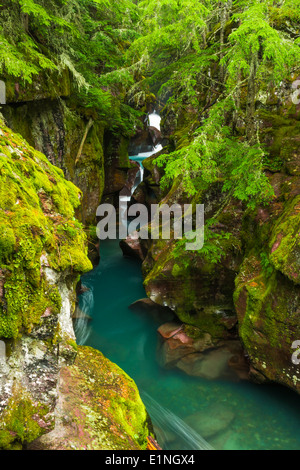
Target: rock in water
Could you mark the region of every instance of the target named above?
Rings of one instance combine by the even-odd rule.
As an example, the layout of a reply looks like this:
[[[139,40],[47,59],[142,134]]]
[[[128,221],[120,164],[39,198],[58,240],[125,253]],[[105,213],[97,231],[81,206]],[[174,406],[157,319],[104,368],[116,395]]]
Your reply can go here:
[[[155,321],[161,322],[165,322],[172,321],[175,315],[173,311],[167,307],[164,307],[152,301],[151,299],[145,298],[146,299],[141,299],[135,302],[128,307],[133,311],[145,313],[151,315]]]
[[[225,406],[221,404],[210,406],[205,409],[200,411],[195,414],[189,416],[185,421],[189,425],[204,438],[206,439],[210,438],[215,435],[226,430],[230,425],[234,419],[235,415],[230,409]]]
[[[140,242],[139,235],[135,232],[127,237],[126,239],[120,242],[120,246],[122,250],[124,256],[132,257],[137,258],[141,260],[144,260],[145,256]]]
[[[184,357],[177,363],[177,367],[185,372],[189,375],[198,376],[210,380],[215,380],[222,377],[228,373],[228,361],[232,355],[230,352],[223,349],[217,349],[212,351],[207,354],[190,354]]]

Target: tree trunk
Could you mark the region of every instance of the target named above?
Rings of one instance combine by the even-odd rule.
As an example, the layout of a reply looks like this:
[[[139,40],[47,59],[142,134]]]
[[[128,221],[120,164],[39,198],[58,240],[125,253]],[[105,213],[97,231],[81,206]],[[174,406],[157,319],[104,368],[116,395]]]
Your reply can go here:
[[[93,125],[94,123],[94,121],[90,118],[85,130],[83,138],[81,142],[81,143],[75,162],[75,167],[79,161],[80,160],[84,145],[89,131]]]
[[[230,16],[232,5],[232,0],[230,0],[225,3],[220,5],[221,6],[220,25],[221,23],[220,36],[220,61],[222,60],[224,56],[225,38],[225,33],[226,25],[230,18]],[[224,65],[220,65],[220,75],[219,80],[222,84],[223,83],[225,78],[225,67]]]
[[[248,83],[247,105],[246,120],[246,127],[247,125],[246,133],[248,141],[251,143],[255,142],[257,128],[256,130],[255,108],[256,94],[256,80],[258,61],[258,52],[256,51],[252,53],[250,69],[250,73]]]
[[[29,15],[27,14],[21,13],[21,17],[25,32],[28,34],[29,30]]]

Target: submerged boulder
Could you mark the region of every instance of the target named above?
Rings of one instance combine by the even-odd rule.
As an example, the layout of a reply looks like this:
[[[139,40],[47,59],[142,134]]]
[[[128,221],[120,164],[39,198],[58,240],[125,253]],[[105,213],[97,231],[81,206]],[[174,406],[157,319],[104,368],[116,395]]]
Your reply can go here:
[[[231,409],[224,405],[220,404],[215,404],[217,405],[210,406],[186,418],[185,421],[188,424],[204,438],[207,439],[211,438],[224,431],[229,427],[234,420],[235,416]]]
[[[203,333],[197,328],[189,326],[185,324],[173,323],[167,323],[158,328],[159,337],[159,341],[157,354],[159,363],[164,367],[169,368],[177,368],[192,376],[196,376],[212,380],[212,379],[229,378],[233,380],[248,379],[249,373],[249,365],[245,357],[244,351],[238,340],[226,341],[213,340],[211,335],[207,333]]]

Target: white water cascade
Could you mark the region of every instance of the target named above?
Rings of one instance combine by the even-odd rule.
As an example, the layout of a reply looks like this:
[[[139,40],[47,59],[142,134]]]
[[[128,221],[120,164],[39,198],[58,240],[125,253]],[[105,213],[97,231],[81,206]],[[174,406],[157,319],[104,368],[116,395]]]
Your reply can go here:
[[[74,324],[75,333],[78,345],[84,345],[90,336],[91,329],[89,325],[89,318],[94,306],[94,296],[92,287],[86,284],[86,289],[81,296],[81,308]],[[144,168],[142,162],[147,158],[162,150],[162,146],[160,144],[152,148],[152,151],[138,154],[129,158],[134,161],[138,162],[140,166],[140,169],[137,175],[131,194],[133,193],[139,184],[143,181],[144,175]],[[121,219],[124,226],[127,226],[127,214],[128,204],[130,201],[131,197],[127,195],[122,195],[120,198]],[[154,127],[160,131],[161,118],[155,111],[148,116],[148,126]]]
[[[138,162],[140,167],[138,172],[130,195],[120,193],[120,204],[121,220],[124,227],[127,227],[127,216],[128,204],[131,200],[131,196],[139,185],[143,182],[144,176],[144,172],[143,161],[147,158],[153,155],[162,150],[162,145],[158,144],[151,151],[137,154],[128,158],[133,161]],[[160,131],[160,127],[161,119],[159,115],[155,111],[148,116],[148,126],[154,127]]]
[[[167,441],[168,441],[167,433],[170,432],[179,437],[181,441],[185,443],[185,448],[179,450],[215,450],[212,446],[193,429],[180,418],[168,409],[162,406],[147,393],[145,392],[141,392],[141,396],[146,408],[150,414],[158,440],[164,450],[173,450],[168,447]]]
[[[162,146],[163,145],[159,144],[157,146],[153,147],[152,151],[141,153],[138,154],[134,156],[130,156],[130,159],[139,163],[140,167],[140,171],[138,175],[137,176],[135,184],[132,193],[133,193],[137,186],[143,181],[144,175],[144,168],[142,162],[147,158],[157,153],[162,150]],[[154,111],[153,113],[148,116],[148,125],[149,127],[153,127],[159,130],[160,132],[161,128],[161,117]]]
[[[153,112],[153,113],[148,116],[149,127],[154,127],[160,130],[161,119],[160,115],[156,113],[156,111]]]
[[[88,285],[84,285],[84,291],[81,295],[81,306],[80,311],[78,308],[78,317],[77,317],[74,325],[74,329],[77,342],[78,345],[84,345],[88,339],[90,335],[91,331],[91,327],[89,325],[89,320],[91,316],[94,306],[94,300],[93,287]]]

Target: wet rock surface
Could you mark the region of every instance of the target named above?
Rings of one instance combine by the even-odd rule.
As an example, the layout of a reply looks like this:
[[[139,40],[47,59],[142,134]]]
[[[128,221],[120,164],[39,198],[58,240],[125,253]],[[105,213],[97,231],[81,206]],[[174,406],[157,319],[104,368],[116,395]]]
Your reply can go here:
[[[151,434],[148,425],[148,416],[135,384],[120,368],[110,362],[99,352],[87,347],[79,347],[77,357],[73,365],[61,369],[59,377],[58,391],[59,397],[55,410],[55,426],[52,431],[36,440],[28,447],[32,450],[141,450],[147,448],[147,436]]]
[[[202,436],[206,439],[211,438],[220,433],[223,433],[230,425],[233,421],[235,416],[233,412],[228,408],[224,405],[216,404],[215,406],[211,406],[197,413],[186,418],[186,422]]]
[[[138,313],[143,313],[151,316],[154,320],[159,322],[163,321],[165,322],[170,321],[174,319],[175,315],[173,311],[167,307],[163,307],[153,302],[148,298],[144,298],[146,299],[141,299],[133,303],[129,307],[132,311],[136,311]]]
[[[225,195],[218,184],[212,185],[196,197],[196,202],[205,205],[205,218],[217,217],[213,232],[220,235],[225,232],[229,238],[217,241],[214,249],[222,248],[222,257],[212,263],[205,254],[179,249],[173,239],[148,242],[142,241],[144,285],[148,296],[153,302],[171,308],[181,323],[199,328],[202,335],[210,335],[212,344],[216,351],[199,351],[193,355],[188,353],[192,348],[190,343],[174,338],[164,339],[160,353],[161,362],[168,367],[175,366],[190,374],[208,374],[210,358],[213,364],[224,361],[241,379],[249,376],[249,360],[251,379],[260,383],[266,381],[278,382],[299,391],[299,375],[297,367],[291,363],[291,346],[294,340],[300,336],[299,329],[299,216],[299,105],[291,107],[289,83],[284,83],[277,95],[277,103],[275,107],[272,91],[264,97],[264,102],[258,113],[260,119],[258,123],[261,142],[266,146],[268,156],[264,165],[275,196],[269,206],[259,207],[255,210],[246,210],[242,203]],[[133,195],[133,200],[150,206],[151,203],[182,204],[190,201],[176,180],[168,190],[161,191],[159,187],[164,170],[156,166],[154,156],[144,160],[145,178]],[[174,148],[180,149],[188,143],[184,139],[195,120],[195,110],[188,108],[176,115],[166,108],[162,114],[162,133],[170,140],[164,154]],[[216,369],[211,375],[219,376],[221,372]],[[235,341],[238,346],[230,351]]]
[[[133,381],[99,353],[84,349],[78,352],[72,321],[76,300],[76,287],[79,275],[93,268],[87,256],[87,237],[81,225],[74,217],[74,211],[80,205],[81,191],[65,179],[61,170],[51,165],[45,156],[32,148],[18,135],[14,134],[0,121],[0,157],[2,165],[12,176],[9,189],[10,197],[7,196],[8,185],[0,186],[0,198],[9,210],[1,212],[0,222],[2,235],[0,252],[3,263],[0,273],[0,336],[2,345],[0,363],[0,449],[24,449],[34,440],[33,448],[75,448],[112,448],[137,449],[146,447],[147,423],[148,418]],[[39,445],[37,439],[50,433],[49,440],[45,439]],[[82,316],[78,308],[74,317]],[[113,419],[116,413],[120,421]],[[92,390],[95,396],[92,404]],[[52,431],[55,437],[51,442]],[[93,382],[97,389],[92,389]]]
[[[164,367],[169,368],[177,368],[189,375],[200,377],[210,380],[223,378],[227,378],[232,380],[249,379],[249,365],[245,357],[245,354],[238,340],[228,341],[214,341],[210,334],[206,333],[201,334],[200,330],[178,323],[167,323],[158,328],[159,340],[157,355],[159,363]]]
[[[120,243],[120,247],[122,250],[124,256],[134,257],[138,259],[143,261],[145,257],[145,251],[143,247],[140,242],[139,234],[137,232],[130,235],[124,240],[123,239]]]

